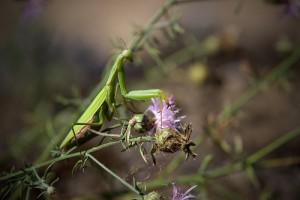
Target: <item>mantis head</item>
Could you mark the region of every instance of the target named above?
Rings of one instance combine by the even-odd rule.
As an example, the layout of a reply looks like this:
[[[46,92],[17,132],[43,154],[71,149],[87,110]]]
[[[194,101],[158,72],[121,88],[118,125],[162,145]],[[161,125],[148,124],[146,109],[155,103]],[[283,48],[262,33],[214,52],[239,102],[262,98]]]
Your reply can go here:
[[[131,62],[133,62],[133,56],[132,51],[125,49],[127,50],[123,50],[122,55],[124,58]]]

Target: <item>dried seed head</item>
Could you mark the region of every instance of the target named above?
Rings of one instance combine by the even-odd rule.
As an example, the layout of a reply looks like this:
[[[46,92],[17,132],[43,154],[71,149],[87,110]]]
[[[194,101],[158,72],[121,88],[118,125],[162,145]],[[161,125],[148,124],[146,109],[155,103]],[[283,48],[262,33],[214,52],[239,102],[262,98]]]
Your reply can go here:
[[[189,140],[192,132],[192,124],[186,125],[182,128],[182,132],[179,132],[179,130],[175,128],[169,128],[163,129],[159,131],[155,134],[155,138],[154,151],[157,150],[164,152],[171,153],[173,153],[177,151],[182,150],[186,153],[186,159],[190,155],[194,157],[197,155],[190,150],[190,146],[194,146],[195,144]]]
[[[183,149],[182,148],[186,142],[184,136],[180,134],[178,130],[174,128],[168,128],[164,129],[160,130],[162,131],[157,132],[155,136],[156,138],[156,143],[158,150],[165,152],[173,153],[181,149]]]

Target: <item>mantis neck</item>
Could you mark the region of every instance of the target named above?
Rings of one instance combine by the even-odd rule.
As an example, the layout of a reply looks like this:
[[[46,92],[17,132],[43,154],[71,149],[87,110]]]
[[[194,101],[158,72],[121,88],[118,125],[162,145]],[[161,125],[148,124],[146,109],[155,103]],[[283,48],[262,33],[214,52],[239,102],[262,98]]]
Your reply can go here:
[[[116,76],[118,71],[118,69],[123,63],[124,57],[121,53],[120,56],[119,54],[113,66],[107,81],[106,84],[107,85],[111,85],[115,83]]]

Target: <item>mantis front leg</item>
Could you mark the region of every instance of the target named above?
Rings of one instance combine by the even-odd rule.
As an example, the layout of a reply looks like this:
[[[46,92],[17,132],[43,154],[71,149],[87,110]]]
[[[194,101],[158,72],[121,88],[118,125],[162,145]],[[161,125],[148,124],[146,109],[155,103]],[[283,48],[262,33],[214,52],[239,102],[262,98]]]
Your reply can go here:
[[[124,70],[123,65],[120,65],[118,69],[118,76],[120,89],[123,97],[128,98],[126,99],[141,100],[148,100],[152,98],[158,98],[160,103],[160,110],[161,118],[160,116],[161,122],[162,125],[162,119],[163,103],[163,99],[167,105],[168,108],[170,105],[169,101],[167,97],[162,90],[158,89],[137,90],[130,91],[128,92],[126,91],[125,82]],[[129,129],[129,133],[127,133],[127,141],[129,140],[130,134],[130,127]]]
[[[136,100],[148,100],[152,98],[158,98],[160,102],[160,107],[162,111],[163,107],[163,101],[164,99],[168,106],[169,105],[169,101],[165,94],[164,94],[162,90],[158,89],[149,89],[145,90],[134,90],[127,93],[123,95],[126,98]]]
[[[158,89],[137,90],[132,90],[134,91],[127,92],[125,84],[125,80],[124,69],[122,65],[120,65],[118,69],[118,76],[119,84],[122,95],[123,96],[126,98],[136,100],[148,100],[152,98],[159,98],[161,111],[162,111],[163,107],[163,101],[164,99],[166,103],[169,107],[169,102],[167,97],[163,92],[162,90]]]

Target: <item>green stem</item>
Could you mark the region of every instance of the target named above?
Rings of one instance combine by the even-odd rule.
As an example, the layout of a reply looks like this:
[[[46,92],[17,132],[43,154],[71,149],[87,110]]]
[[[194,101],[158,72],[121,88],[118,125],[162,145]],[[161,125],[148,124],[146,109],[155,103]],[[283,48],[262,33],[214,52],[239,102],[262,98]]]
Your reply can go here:
[[[246,159],[245,163],[249,165],[253,165],[254,164],[264,157],[284,144],[296,137],[300,135],[300,127],[297,128],[285,134],[271,143],[259,150],[255,153],[251,155]],[[231,164],[215,169],[207,171],[204,175],[208,178],[214,178],[227,175],[233,172],[236,172],[241,170],[245,168],[245,166],[243,162],[239,162],[237,163]]]
[[[221,119],[225,121],[227,121],[232,117],[245,105],[260,91],[266,87],[269,84],[273,82],[281,76],[294,64],[299,60],[300,56],[300,48],[296,48],[294,52],[286,59],[279,64],[276,68],[269,73],[263,78],[259,81],[257,82],[255,86],[251,88],[241,95],[239,97],[232,105],[227,107],[221,114]]]
[[[155,82],[159,80],[166,74],[167,74],[179,66],[180,66],[187,62],[193,60],[191,59],[200,58],[206,56],[211,56],[219,52],[221,49],[219,45],[219,41],[215,38],[216,39],[212,39],[212,37],[208,37],[201,41],[202,42],[195,41],[187,46],[177,51],[163,60],[164,72],[166,72],[162,74],[160,70],[158,73],[157,66],[151,66],[148,67],[149,69],[147,73],[151,75],[147,80],[149,82]],[[207,46],[212,46],[207,44],[214,43],[213,47],[209,47]]]
[[[91,155],[87,153],[86,155],[91,159],[100,167],[106,171],[110,174],[115,178],[118,180],[131,190],[137,194],[141,195],[140,194],[140,192],[130,184],[124,180],[108,168],[104,165]]]
[[[13,177],[18,176],[25,173],[24,171],[31,171],[35,169],[38,169],[49,165],[53,163],[55,163],[72,158],[79,157],[83,156],[82,155],[80,152],[76,152],[76,153],[67,154],[63,154],[62,156],[43,162],[34,164],[32,167],[25,168],[25,169],[14,172],[4,176],[0,177],[0,181],[3,181],[9,179]],[[100,150],[123,142],[122,140],[117,140],[119,141],[115,141],[103,144],[92,148],[86,151],[87,154],[89,154]],[[138,138],[133,138],[128,141],[130,142],[149,142],[153,141],[153,138],[151,137],[136,137]]]
[[[242,171],[246,167],[245,164],[252,165],[256,164],[259,160],[278,148],[289,141],[296,137],[300,135],[300,127],[285,134],[268,145],[258,151],[247,158],[245,162],[241,161],[236,163],[230,164],[214,169],[208,170],[201,175],[195,176],[194,174],[192,175],[181,176],[171,180],[167,180],[163,177],[147,183],[147,189],[152,190],[163,186],[168,183],[175,182],[182,184],[201,184],[205,183],[209,179],[223,177],[230,174]]]
[[[286,143],[292,139],[296,137],[300,134],[300,126],[292,131],[286,134],[285,134],[278,139],[271,143],[266,146],[250,156],[249,156],[247,160],[249,164],[252,164],[256,162],[270,153],[281,146]]]
[[[264,169],[268,168],[285,167],[283,166],[299,165],[300,163],[300,157],[289,157],[285,158],[278,158],[267,160],[260,161],[255,165],[259,168],[264,168]]]
[[[144,27],[140,34],[135,37],[131,42],[129,48],[130,50],[135,51],[140,48],[142,42],[145,41],[146,36],[151,32],[155,25],[160,19],[163,15],[164,16],[169,9],[171,7],[175,4],[177,0],[168,0],[159,10],[152,18],[146,26],[144,26]]]
[[[177,169],[180,165],[184,163],[185,155],[183,154],[179,154],[178,156],[173,159],[172,160],[161,174],[162,174],[163,177],[167,177],[168,176]],[[194,139],[196,140],[193,140],[196,145],[193,149],[197,149],[204,141],[206,137],[206,135],[199,135],[199,136]]]
[[[230,189],[225,186],[222,186],[224,185],[213,183],[215,184],[211,184],[208,186],[211,190],[216,192],[216,193],[220,194],[222,198],[226,197],[226,199],[237,200],[243,200],[247,199],[243,197],[237,192],[239,191],[234,191]]]

